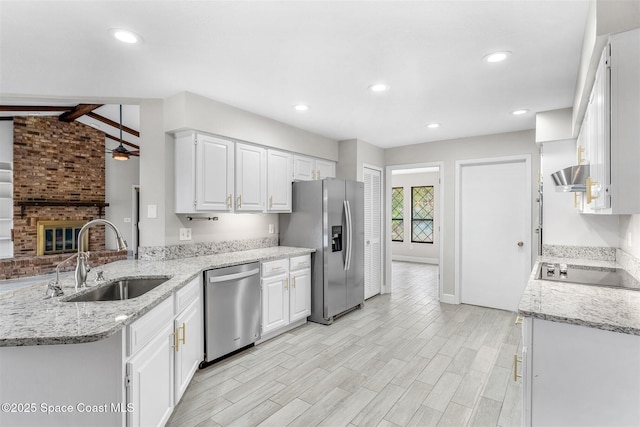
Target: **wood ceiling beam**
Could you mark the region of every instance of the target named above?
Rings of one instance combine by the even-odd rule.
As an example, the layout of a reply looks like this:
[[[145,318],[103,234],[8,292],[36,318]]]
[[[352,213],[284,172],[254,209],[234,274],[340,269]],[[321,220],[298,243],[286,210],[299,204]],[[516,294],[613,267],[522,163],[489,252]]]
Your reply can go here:
[[[120,128],[120,124],[105,117],[100,115],[93,112],[90,112],[85,115],[96,120],[118,129]],[[134,136],[139,137],[140,133],[135,130],[125,126],[121,127],[125,133],[126,132]]]
[[[140,149],[140,146],[137,145],[126,141],[124,140],[120,140],[120,138],[115,137],[106,133],[105,132],[105,137],[128,146],[138,150]]]
[[[59,116],[59,120],[65,122],[71,122],[80,117],[89,113],[98,108],[104,104],[79,104],[70,111],[64,113]]]
[[[67,112],[74,109],[74,107],[62,106],[35,106],[13,105],[0,105],[0,112]]]

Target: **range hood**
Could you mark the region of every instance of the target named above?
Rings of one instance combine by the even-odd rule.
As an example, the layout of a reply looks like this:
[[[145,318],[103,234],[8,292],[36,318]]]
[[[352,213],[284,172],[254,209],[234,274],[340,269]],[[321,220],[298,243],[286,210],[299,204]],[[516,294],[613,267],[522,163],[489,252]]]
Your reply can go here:
[[[586,192],[586,180],[589,175],[589,164],[579,164],[581,165],[567,167],[550,175],[551,176],[556,186],[556,191],[561,192]]]

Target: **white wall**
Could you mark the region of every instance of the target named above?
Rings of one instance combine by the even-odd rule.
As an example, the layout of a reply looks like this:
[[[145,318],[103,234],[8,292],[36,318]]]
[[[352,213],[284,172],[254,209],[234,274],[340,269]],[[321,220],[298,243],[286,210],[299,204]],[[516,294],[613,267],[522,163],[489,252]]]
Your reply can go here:
[[[439,264],[440,240],[440,234],[438,229],[440,225],[440,219],[439,215],[440,209],[439,203],[440,197],[439,172],[432,172],[428,173],[400,174],[391,175],[392,187],[404,187],[404,242],[391,242],[392,259],[416,262],[421,262],[435,264]],[[411,187],[416,186],[428,186],[430,185],[434,187],[434,228],[433,243],[411,243]]]
[[[441,173],[445,187],[443,212],[445,217],[444,226],[441,230],[443,243],[443,283],[443,295],[455,295],[455,231],[453,218],[455,211],[455,160],[492,158],[522,154],[530,154],[532,159],[532,182],[537,182],[539,167],[539,151],[535,141],[535,134],[533,130],[524,131],[426,143],[389,149],[385,150],[385,160],[387,166],[433,162],[443,162]],[[536,203],[532,203],[532,231],[538,219]],[[534,184],[531,196],[533,200],[537,190]],[[390,278],[388,273],[385,281],[389,284]],[[537,248],[532,248],[533,254],[537,253]]]
[[[583,246],[605,246],[616,247],[618,243],[619,226],[618,221],[618,216],[604,215],[580,214],[573,206],[573,193],[556,192],[552,179],[550,175],[563,168],[577,164],[575,139],[546,142],[542,144],[543,185],[543,244],[556,245]]]
[[[567,109],[554,110],[536,113],[536,142],[539,143],[547,141],[570,139],[573,137],[572,120],[572,108],[565,108]]]
[[[334,140],[243,110],[213,100],[190,92],[182,92],[165,100],[165,131],[171,133],[187,129],[193,129],[205,132],[294,152],[336,161],[338,160],[338,142]]]
[[[118,161],[113,159],[108,152],[105,156],[105,189],[106,201],[109,205],[105,211],[105,218],[113,223],[120,231],[128,244],[128,252],[133,252],[132,224],[133,208],[132,189],[134,185],[138,185],[140,181],[140,162],[138,157],[132,156],[126,161]],[[117,245],[114,232],[106,231],[106,248],[116,248]],[[117,142],[107,138],[105,141],[105,146],[112,149],[118,146]],[[129,218],[129,222],[125,222],[125,218]]]
[[[620,215],[619,247],[628,253],[640,259],[640,215],[636,214],[637,215]]]

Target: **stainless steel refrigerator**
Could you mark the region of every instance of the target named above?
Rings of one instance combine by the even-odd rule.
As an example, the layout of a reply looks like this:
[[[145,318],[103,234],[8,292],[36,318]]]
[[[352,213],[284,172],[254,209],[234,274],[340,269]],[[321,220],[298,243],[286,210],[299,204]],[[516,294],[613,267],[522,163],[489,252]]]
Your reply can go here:
[[[311,315],[308,320],[324,324],[331,324],[336,316],[357,307],[362,307],[364,302],[364,184],[360,182],[329,178],[325,180],[293,182],[292,213],[279,215],[280,245],[315,248],[316,252],[312,254]]]

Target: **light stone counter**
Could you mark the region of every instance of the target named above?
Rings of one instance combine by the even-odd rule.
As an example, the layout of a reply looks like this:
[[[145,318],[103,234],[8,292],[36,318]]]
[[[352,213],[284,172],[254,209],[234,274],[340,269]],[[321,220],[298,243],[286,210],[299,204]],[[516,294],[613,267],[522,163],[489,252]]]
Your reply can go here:
[[[147,276],[170,276],[168,281],[152,290],[136,298],[122,301],[78,302],[65,302],[76,294],[74,279],[68,276],[60,279],[65,296],[44,299],[47,281],[41,283],[0,294],[0,346],[26,346],[91,342],[103,339],[117,332],[143,315],[200,274],[205,270],[259,261],[303,255],[313,253],[313,249],[276,246],[272,247],[166,261],[119,261],[96,267],[90,272],[87,283],[93,284],[98,270],[104,271],[105,284],[119,278],[133,278]],[[84,289],[78,293],[89,291]]]
[[[640,290],[616,288],[541,280],[535,278],[539,264],[545,262],[594,267],[595,268],[622,268],[614,261],[608,261],[549,257],[542,256],[538,259],[534,267],[519,305],[519,313],[523,315],[551,321],[578,325],[634,335],[640,335]]]

